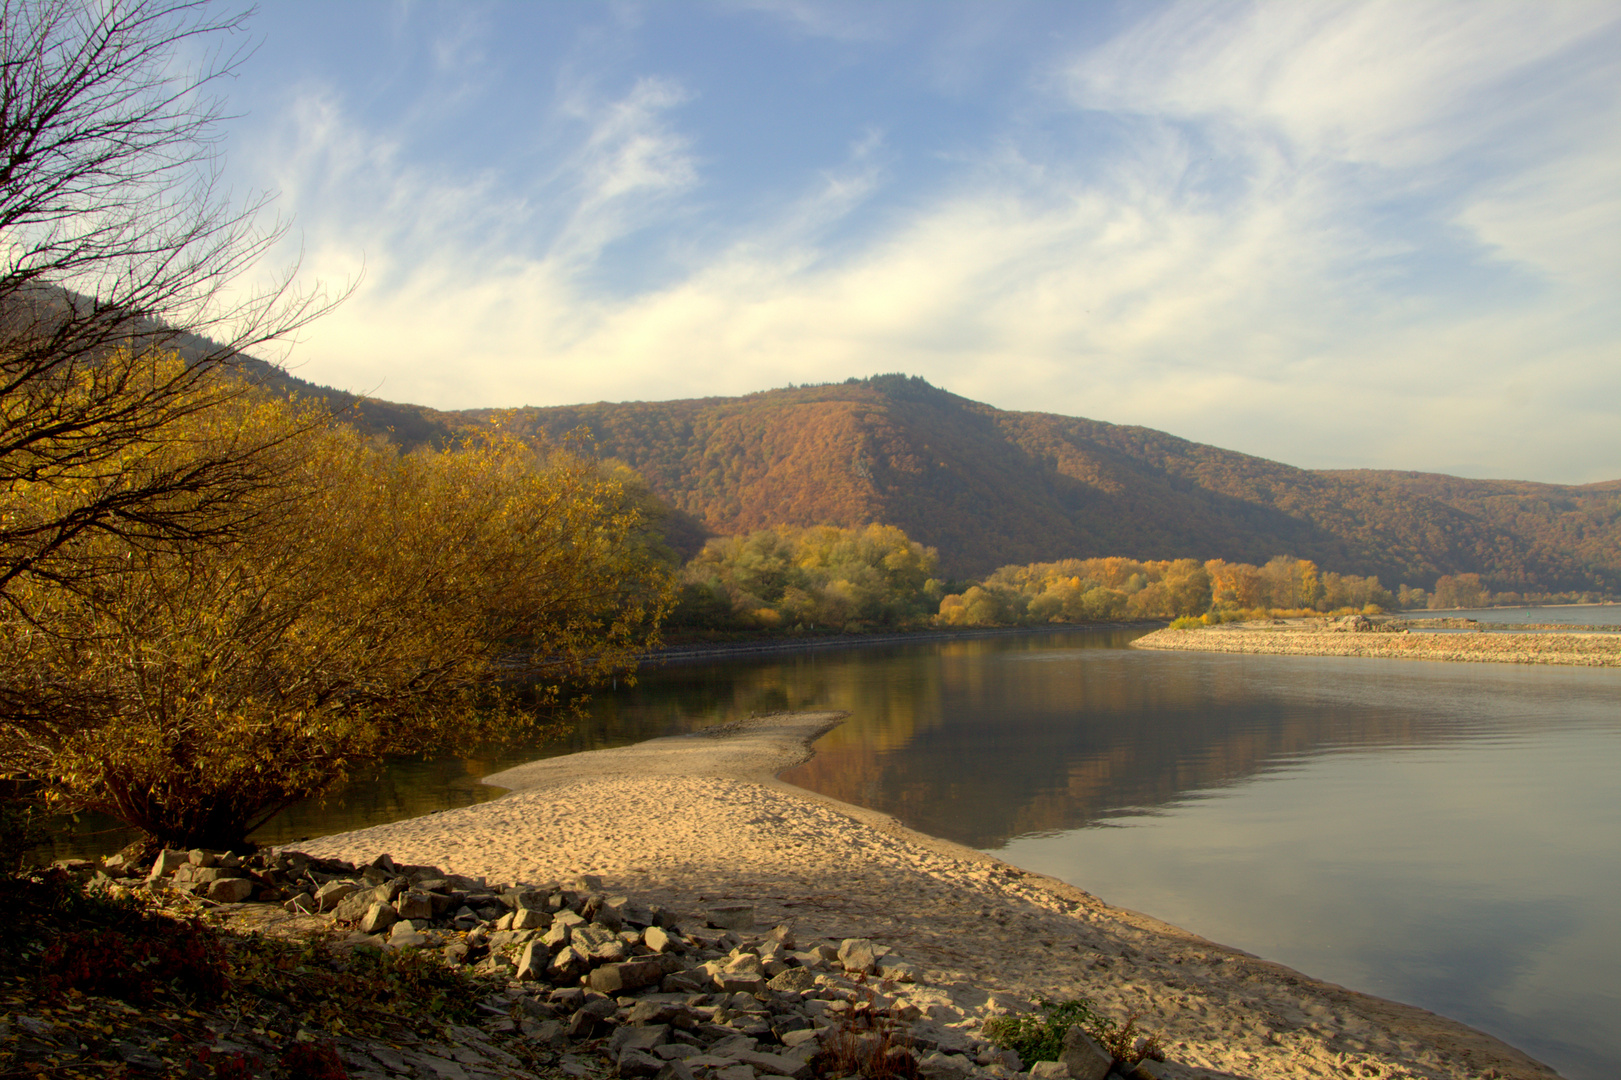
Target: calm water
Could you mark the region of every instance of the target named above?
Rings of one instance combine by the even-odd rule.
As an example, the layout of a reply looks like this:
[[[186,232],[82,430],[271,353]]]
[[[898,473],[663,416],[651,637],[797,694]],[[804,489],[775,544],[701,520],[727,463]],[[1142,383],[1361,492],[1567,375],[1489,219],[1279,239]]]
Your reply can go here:
[[[1416,618],[1440,617],[1473,619],[1488,623],[1507,623],[1558,624],[1576,626],[1621,626],[1621,603],[1595,605],[1544,606],[1473,609],[1456,609],[1404,612],[1405,616]]]
[[[819,741],[817,756],[784,779],[893,814],[912,827],[995,852],[1008,861],[1073,882],[1104,898],[1343,985],[1431,1008],[1497,1034],[1579,1080],[1621,1076],[1621,798],[1621,672],[1369,659],[1262,657],[1129,651],[1128,631],[1010,636],[679,665],[646,673],[641,686],[603,698],[590,729],[526,757],[631,741],[778,709],[848,709],[852,719]],[[398,763],[323,807],[295,808],[268,829],[265,839],[289,839],[457,805],[496,794],[473,781],[506,760],[469,763]],[[112,837],[59,843],[106,847]]]

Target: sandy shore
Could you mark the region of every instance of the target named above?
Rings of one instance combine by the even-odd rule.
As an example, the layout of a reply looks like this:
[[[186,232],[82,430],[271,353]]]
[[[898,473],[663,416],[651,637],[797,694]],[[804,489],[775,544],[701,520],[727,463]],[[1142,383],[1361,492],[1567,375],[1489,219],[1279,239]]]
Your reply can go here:
[[[488,778],[514,791],[500,800],[299,844],[312,853],[359,860],[387,852],[396,859],[501,881],[553,881],[581,873],[600,873],[609,885],[664,904],[697,923],[700,904],[720,899],[752,901],[764,926],[792,920],[801,941],[866,936],[882,942],[923,969],[923,981],[965,1000],[994,991],[1061,997],[1086,995],[1117,1017],[1139,1012],[1148,1027],[1161,1029],[1178,1074],[1187,1077],[1552,1078],[1555,1073],[1496,1039],[1426,1011],[1351,992],[1100,901],[1076,888],[1014,868],[981,853],[904,829],[886,816],[830,800],[777,781],[776,773],[809,757],[808,743],[840,721],[839,713],[762,717],[696,734],[531,763]]]
[[[1436,661],[1513,663],[1621,668],[1621,634],[1589,633],[1435,633],[1335,632],[1293,627],[1264,628],[1240,624],[1188,630],[1161,629],[1131,642],[1134,648],[1260,654],[1398,658]]]

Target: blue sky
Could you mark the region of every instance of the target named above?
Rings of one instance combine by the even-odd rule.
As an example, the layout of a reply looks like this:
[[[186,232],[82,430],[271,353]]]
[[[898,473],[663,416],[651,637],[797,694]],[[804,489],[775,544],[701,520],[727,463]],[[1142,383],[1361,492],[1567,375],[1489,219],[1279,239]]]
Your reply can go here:
[[[1138,424],[1303,466],[1401,468],[1566,482],[1621,478],[1621,3],[1550,3],[818,3],[804,0],[698,3],[267,3],[249,22],[258,49],[227,87],[226,173],[238,192],[268,188],[293,227],[276,265],[300,256],[304,280],[360,284],[347,304],[303,333],[283,361],[311,381],[444,408],[707,396],[901,370],[992,405]]]

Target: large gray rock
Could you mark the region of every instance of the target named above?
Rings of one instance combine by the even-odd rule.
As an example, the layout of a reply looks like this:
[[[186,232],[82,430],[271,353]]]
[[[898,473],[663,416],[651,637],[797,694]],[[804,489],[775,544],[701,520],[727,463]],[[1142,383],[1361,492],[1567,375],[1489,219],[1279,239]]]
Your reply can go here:
[[[1030,1080],[1070,1080],[1067,1067],[1060,1061],[1040,1061],[1033,1064],[1029,1071]]]
[[[667,1067],[667,1063],[661,1059],[644,1052],[636,1050],[629,1050],[619,1056],[615,1075],[622,1077],[656,1077]]]
[[[606,995],[615,995],[658,983],[665,974],[663,962],[652,959],[645,959],[606,964],[591,972],[589,982],[590,988]]]
[[[250,898],[255,890],[254,882],[240,877],[220,878],[208,883],[206,893],[207,899],[220,903],[240,903]]]
[[[1079,1027],[1071,1027],[1065,1036],[1060,1060],[1067,1070],[1070,1080],[1104,1080],[1113,1067],[1113,1057],[1088,1034]]]
[[[565,945],[550,961],[547,966],[547,978],[555,983],[564,984],[576,982],[581,975],[585,973],[589,966],[587,958],[571,946]]]
[[[788,992],[803,992],[815,986],[815,975],[808,969],[800,967],[787,969],[769,980],[767,987],[773,991]]]
[[[526,944],[521,952],[515,978],[520,981],[536,981],[542,978],[551,959],[550,951],[537,940],[532,940]]]
[[[838,959],[847,972],[854,974],[869,974],[875,971],[881,952],[871,940],[862,938],[844,939],[838,950]]]
[[[433,918],[433,903],[428,893],[410,890],[400,894],[394,901],[394,909],[401,919],[412,920],[427,920]]]
[[[723,971],[716,974],[713,979],[713,985],[721,991],[728,993],[758,994],[764,989],[766,981],[761,974],[749,972],[727,972]]]
[[[550,926],[552,920],[549,913],[527,907],[520,907],[513,912],[512,925],[513,930],[543,930]]]
[[[332,911],[346,898],[358,891],[359,887],[354,882],[339,880],[334,880],[321,885],[314,894],[320,911]]]
[[[806,1080],[813,1073],[809,1063],[799,1058],[754,1050],[737,1053],[736,1058],[739,1062],[753,1066],[758,1072],[770,1075],[791,1077],[795,1080]]]
[[[573,927],[569,943],[577,949],[588,954],[610,943],[616,943],[618,939],[614,931],[598,924],[593,923]]]
[[[335,920],[347,923],[360,921],[377,901],[371,889],[353,891],[346,896],[331,910]]]
[[[655,1048],[669,1041],[671,1029],[668,1024],[636,1025],[625,1024],[615,1030],[608,1043],[608,1051],[611,1056],[618,1058],[628,1051],[653,1052]]]
[[[678,953],[684,951],[684,947],[664,929],[656,926],[649,926],[642,932],[641,940],[648,948],[657,953],[663,953],[667,952]]]
[[[158,854],[148,875],[149,880],[171,875],[182,865],[190,865],[186,852],[170,849],[165,849]]]
[[[400,919],[393,907],[381,901],[374,900],[360,919],[357,927],[360,932],[366,934],[375,934],[388,929]]]

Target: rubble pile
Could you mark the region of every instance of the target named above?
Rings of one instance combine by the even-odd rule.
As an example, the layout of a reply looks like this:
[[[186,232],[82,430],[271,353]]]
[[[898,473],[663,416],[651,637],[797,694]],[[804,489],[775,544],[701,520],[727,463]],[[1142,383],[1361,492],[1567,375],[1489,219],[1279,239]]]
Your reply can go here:
[[[989,1017],[1031,1011],[1031,1002],[967,988],[926,985],[926,972],[870,939],[798,941],[790,924],[758,931],[752,905],[713,901],[690,918],[607,891],[595,875],[560,883],[495,885],[428,866],[398,865],[386,854],[363,866],[281,850],[246,855],[165,850],[149,865],[112,859],[76,867],[106,887],[188,895],[217,906],[279,905],[288,915],[321,917],[342,934],[341,947],[434,951],[488,985],[480,1028],[458,1028],[455,1047],[385,1047],[355,1039],[335,1040],[350,1078],[422,1076],[448,1079],[529,1076],[499,1044],[510,1041],[549,1048],[563,1074],[654,1078],[658,1080],[801,1080],[866,1077],[936,1080],[1009,1080],[1022,1075],[1047,1080],[1156,1079],[1184,1073],[1152,1060],[1134,1066],[1118,1061],[1078,1028],[1070,1032],[1061,1061],[1030,1065],[984,1039],[980,1031]]]

